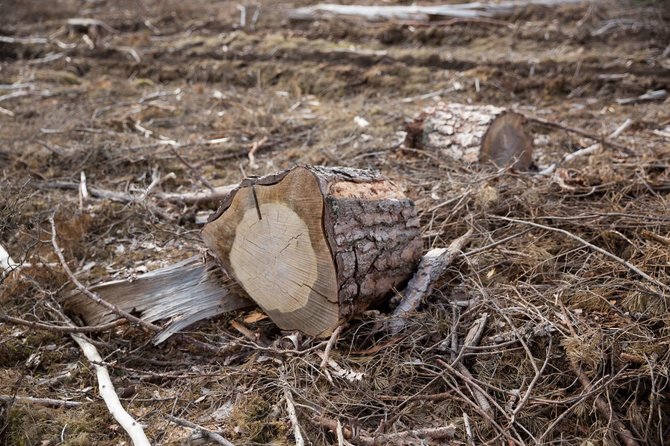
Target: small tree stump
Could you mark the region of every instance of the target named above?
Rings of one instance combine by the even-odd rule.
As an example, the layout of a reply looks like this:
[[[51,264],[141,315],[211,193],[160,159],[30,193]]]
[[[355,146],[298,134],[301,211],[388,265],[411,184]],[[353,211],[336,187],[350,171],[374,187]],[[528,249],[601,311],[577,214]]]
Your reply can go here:
[[[397,186],[384,178],[366,171],[342,168],[298,167],[277,174],[243,181],[226,199],[201,232],[205,243],[224,268],[281,329],[301,331],[311,336],[327,336],[344,320],[387,297],[391,290],[410,279],[421,256],[422,246],[419,230],[419,222],[413,202],[406,197]]]

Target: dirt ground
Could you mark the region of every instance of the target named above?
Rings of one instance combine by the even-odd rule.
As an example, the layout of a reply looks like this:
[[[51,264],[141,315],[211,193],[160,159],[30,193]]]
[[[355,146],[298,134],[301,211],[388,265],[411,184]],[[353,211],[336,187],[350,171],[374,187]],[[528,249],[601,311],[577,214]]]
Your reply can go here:
[[[0,242],[17,262],[30,264],[0,282],[0,315],[59,325],[58,305],[72,287],[53,251],[48,217],[55,214],[58,240],[76,277],[86,285],[152,270],[201,252],[200,222],[217,204],[166,200],[162,194],[195,192],[301,164],[375,168],[403,187],[420,211],[425,248],[444,246],[471,227],[475,234],[464,255],[452,265],[404,331],[395,337],[373,327],[389,313],[386,307],[349,323],[330,355],[341,372],[327,378],[320,366],[324,342],[281,333],[269,320],[252,321],[244,311],[200,323],[190,329],[191,336],[222,349],[217,355],[177,339],[155,348],[147,332],[127,325],[92,335],[125,407],[143,425],[153,445],[203,444],[207,440],[168,419],[173,415],[217,432],[235,444],[295,444],[294,425],[287,414],[285,392],[292,394],[306,444],[339,444],[331,422],[339,421],[352,444],[625,444],[670,444],[670,101],[665,97],[627,101],[651,91],[670,90],[670,10],[664,2],[599,1],[564,6],[523,8],[499,20],[432,22],[367,22],[354,18],[326,18],[314,21],[288,20],[288,9],[310,3],[248,2],[244,27],[237,2],[156,0],[0,1],[0,71]],[[94,369],[67,333],[12,323],[0,321],[0,445],[131,445],[100,399]],[[438,101],[501,106],[603,138],[629,118],[634,123],[610,146],[562,166],[552,175],[498,171],[464,163],[403,143],[407,122]],[[535,162],[543,167],[595,142],[583,135],[534,123]],[[479,348],[461,351],[462,340],[482,314],[489,315]],[[14,396],[58,399],[81,403],[75,407],[30,402]],[[251,341],[230,325],[232,319],[245,323],[257,338]],[[83,173],[93,197],[82,202],[77,191]],[[67,24],[74,17],[103,21],[97,26]],[[454,427],[446,438],[433,437],[427,429]],[[121,195],[102,197],[94,190],[113,191]],[[254,147],[256,166],[247,156]]]

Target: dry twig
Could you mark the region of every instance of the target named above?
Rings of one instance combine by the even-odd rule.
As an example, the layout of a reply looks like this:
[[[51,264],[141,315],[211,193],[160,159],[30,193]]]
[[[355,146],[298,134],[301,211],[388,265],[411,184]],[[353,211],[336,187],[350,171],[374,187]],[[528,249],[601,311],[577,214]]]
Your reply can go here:
[[[293,432],[296,446],[304,446],[305,444],[301,431],[295,408],[295,404],[292,397],[291,392],[286,385],[284,388],[284,397],[286,402],[286,406],[289,418],[293,427]]]
[[[539,172],[539,175],[549,175],[553,173],[559,165],[561,165],[571,161],[579,157],[589,155],[594,153],[602,146],[601,143],[596,143],[592,145],[572,153],[568,154],[559,162],[553,164]],[[607,139],[615,139],[629,127],[634,122],[630,119],[628,119],[613,132],[609,135]]]
[[[181,426],[187,427],[199,432],[211,440],[221,445],[226,446],[234,446],[234,444],[229,441],[222,436],[218,433],[207,429],[201,426],[187,420],[174,416],[170,415],[166,415],[167,419]]]
[[[361,444],[368,446],[376,446],[388,444],[397,444],[405,442],[412,442],[418,439],[429,438],[435,440],[441,440],[450,439],[454,437],[456,430],[455,426],[450,425],[442,427],[418,429],[393,433],[371,436],[367,434],[361,433],[356,436],[351,428],[340,425],[344,438],[349,439],[354,439]],[[338,429],[338,421],[322,416],[316,416],[311,419],[315,423],[336,433]]]
[[[123,319],[119,319],[110,323],[101,325],[80,327],[76,326],[67,326],[48,324],[40,322],[26,320],[9,316],[4,314],[0,314],[0,321],[26,326],[31,328],[55,332],[62,333],[96,333],[108,331],[114,328],[118,327],[127,323],[127,320]]]
[[[624,445],[629,446],[639,446],[639,444],[629,429],[625,426],[616,413],[600,394],[595,399],[595,403],[598,410],[605,419],[609,419],[614,429],[617,436]],[[571,362],[571,366],[574,372],[577,376],[582,386],[586,391],[590,391],[593,387],[591,382],[589,379],[579,366]]]
[[[337,341],[342,330],[342,324],[333,331],[327,344],[326,345],[323,356],[320,366],[321,369],[327,369],[328,361],[330,356],[330,352]]]
[[[659,287],[660,290],[665,290],[666,292],[670,292],[670,285],[665,284],[650,276],[629,262],[617,256],[606,250],[588,242],[582,238],[563,229],[556,228],[528,221],[515,219],[502,216],[492,216],[490,217],[515,223],[524,224],[551,231],[558,232],[567,236],[594,250],[621,264],[643,278]]]
[[[77,401],[65,400],[45,398],[39,398],[24,396],[16,396],[0,395],[0,402],[20,403],[41,405],[44,406],[51,407],[74,408],[79,407],[84,403]]]

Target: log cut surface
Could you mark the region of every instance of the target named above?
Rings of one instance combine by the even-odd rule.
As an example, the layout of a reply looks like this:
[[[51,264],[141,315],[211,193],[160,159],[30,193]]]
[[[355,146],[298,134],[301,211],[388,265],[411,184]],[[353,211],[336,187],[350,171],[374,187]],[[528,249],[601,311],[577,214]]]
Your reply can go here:
[[[225,215],[206,226],[203,232],[204,241],[221,259],[225,267],[245,290],[270,316],[279,317],[289,327],[300,327],[304,321],[312,326],[305,330],[313,333],[319,327],[337,325],[338,316],[336,274],[330,251],[321,230],[323,199],[318,190],[316,179],[304,171],[295,170],[275,185],[243,187],[235,194]]]
[[[490,162],[499,167],[503,167],[510,166],[517,170],[526,171],[532,166],[532,160],[533,143],[525,130],[526,118],[521,114],[509,111],[506,111],[496,117],[490,125],[485,134],[482,140],[479,158],[480,162]]]
[[[395,185],[382,177],[363,171],[348,169],[330,169],[315,167],[299,167],[272,176],[246,180],[229,197],[202,232],[205,243],[253,300],[258,303],[280,328],[300,330],[309,335],[327,336],[343,320],[377,302],[410,276],[421,254],[421,244],[415,208]]]

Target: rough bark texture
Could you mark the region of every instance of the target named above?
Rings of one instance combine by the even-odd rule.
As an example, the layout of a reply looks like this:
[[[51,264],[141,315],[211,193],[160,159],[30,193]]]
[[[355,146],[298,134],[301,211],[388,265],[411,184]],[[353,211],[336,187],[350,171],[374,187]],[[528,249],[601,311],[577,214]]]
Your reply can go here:
[[[300,330],[310,335],[327,336],[342,321],[385,298],[393,288],[409,279],[420,258],[422,247],[419,231],[419,222],[413,203],[390,181],[372,172],[343,168],[297,167],[275,175],[245,180],[225,201],[203,230],[203,239],[225,268],[280,328]]]
[[[419,235],[419,222],[414,205],[390,182],[378,177],[373,178],[358,175],[353,171],[339,171],[335,174],[321,170],[317,173],[326,200],[324,212],[324,225],[327,238],[336,261],[339,287],[340,316],[347,318],[386,297],[392,288],[411,277],[421,256],[422,244]]]
[[[442,156],[471,163],[492,161],[500,167],[511,166],[519,170],[527,170],[532,161],[532,139],[525,133],[525,120],[522,115],[489,105],[467,105],[455,103],[441,103],[436,106],[428,108],[416,119],[407,125],[407,133],[406,144],[410,146],[439,152]]]

